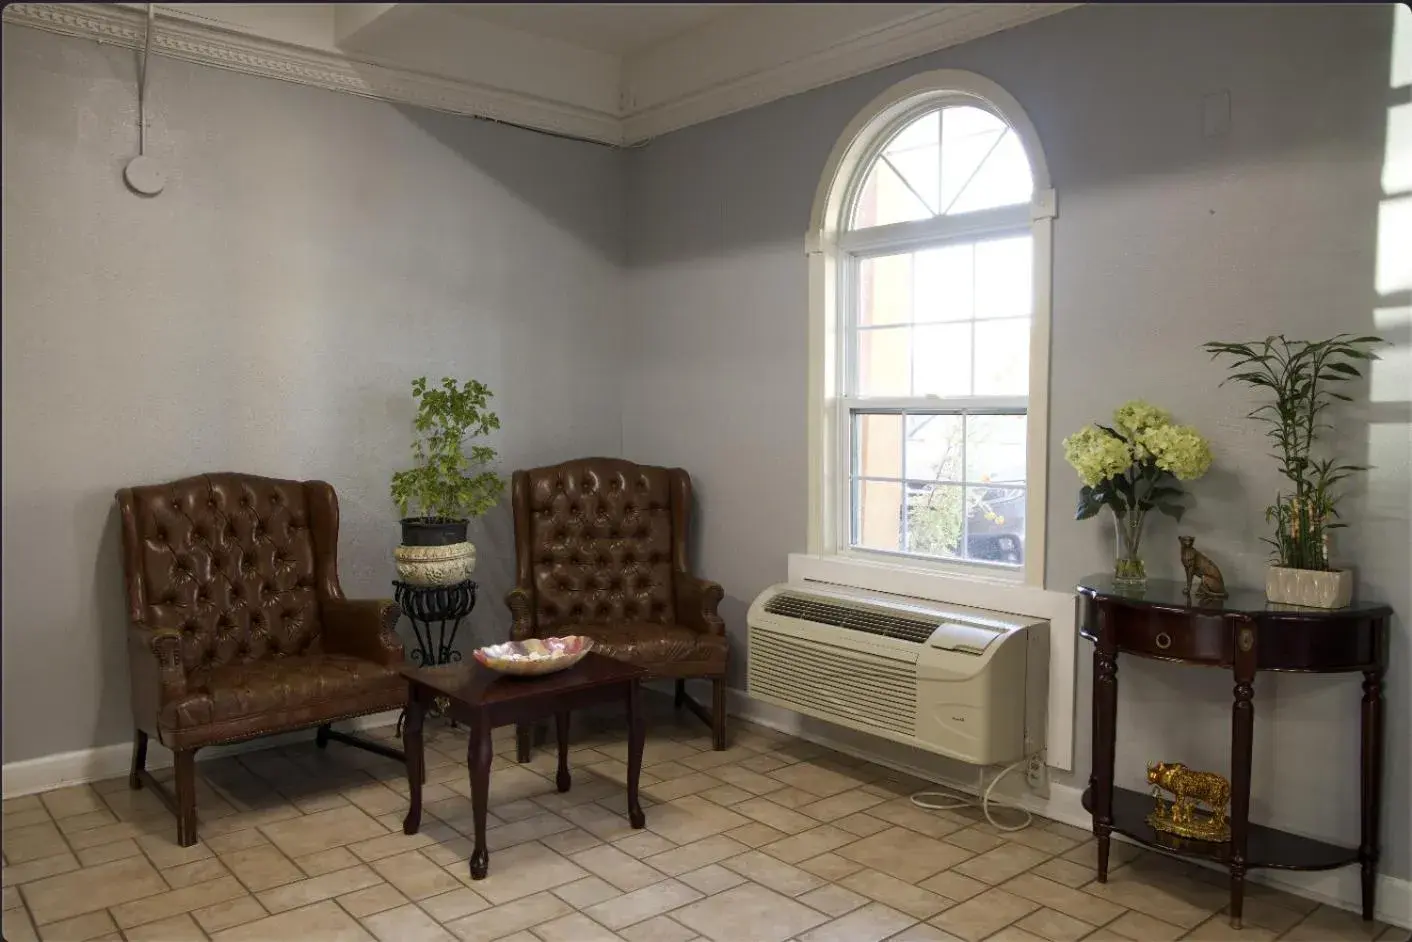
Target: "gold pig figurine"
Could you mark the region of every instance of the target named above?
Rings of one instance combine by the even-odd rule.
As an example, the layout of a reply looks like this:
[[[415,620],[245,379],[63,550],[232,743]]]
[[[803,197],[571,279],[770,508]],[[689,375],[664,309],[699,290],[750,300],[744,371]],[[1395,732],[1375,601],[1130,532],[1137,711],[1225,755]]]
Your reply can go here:
[[[1198,840],[1220,842],[1230,840],[1227,816],[1231,784],[1223,777],[1214,773],[1191,770],[1182,764],[1157,762],[1147,768],[1148,782],[1154,786],[1157,807],[1146,820],[1155,829]],[[1164,804],[1160,793],[1163,789],[1175,797],[1170,807]],[[1199,802],[1205,803],[1212,811],[1209,815],[1198,812],[1195,805]]]

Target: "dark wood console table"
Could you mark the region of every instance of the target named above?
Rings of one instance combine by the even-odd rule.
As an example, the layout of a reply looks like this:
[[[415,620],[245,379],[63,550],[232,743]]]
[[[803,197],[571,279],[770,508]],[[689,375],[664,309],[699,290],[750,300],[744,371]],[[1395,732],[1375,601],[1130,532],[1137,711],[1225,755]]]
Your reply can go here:
[[[1084,579],[1077,588],[1080,634],[1095,644],[1093,675],[1093,766],[1083,805],[1091,812],[1098,846],[1098,880],[1106,883],[1111,834],[1114,830],[1148,847],[1177,855],[1201,858],[1225,864],[1230,874],[1230,914],[1232,926],[1240,927],[1246,873],[1250,869],[1327,870],[1357,863],[1361,866],[1363,919],[1373,919],[1383,761],[1383,677],[1387,667],[1389,606],[1359,600],[1344,609],[1324,610],[1268,603],[1261,592],[1235,592],[1221,601],[1185,597],[1182,582],[1151,580],[1142,592],[1114,588],[1109,577],[1097,576]],[[1186,664],[1230,668],[1234,676],[1231,752],[1230,842],[1218,843],[1186,839],[1153,829],[1145,820],[1154,803],[1149,794],[1114,787],[1117,698],[1117,656],[1122,653]],[[1363,673],[1361,716],[1361,836],[1358,848],[1346,848],[1248,822],[1254,723],[1254,684],[1258,671]]]

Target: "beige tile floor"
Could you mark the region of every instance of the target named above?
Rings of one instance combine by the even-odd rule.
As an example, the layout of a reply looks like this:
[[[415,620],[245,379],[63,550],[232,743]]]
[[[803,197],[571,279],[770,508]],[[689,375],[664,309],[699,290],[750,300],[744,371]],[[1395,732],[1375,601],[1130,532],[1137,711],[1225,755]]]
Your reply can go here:
[[[974,813],[924,813],[906,799],[922,782],[746,723],[733,726],[731,749],[713,753],[705,728],[654,699],[642,780],[648,829],[634,832],[624,817],[625,736],[616,717],[575,717],[572,791],[555,792],[552,743],[524,767],[513,762],[512,730],[498,731],[491,800],[491,874],[484,882],[469,880],[471,809],[464,766],[465,732],[433,723],[429,732],[423,833],[401,834],[407,788],[399,764],[335,743],[321,753],[311,743],[232,756],[200,764],[200,843],[177,848],[174,821],[153,796],[117,779],[3,801],[3,933],[8,942],[102,939],[263,942],[379,939],[383,942],[590,942],[622,939],[631,942],[875,942],[1014,942],[1092,940],[1404,940],[1406,932],[1254,885],[1248,894],[1245,930],[1229,929],[1221,875],[1120,844],[1108,884],[1093,883],[1093,842],[1084,831],[1039,819],[1029,831],[999,834]]]

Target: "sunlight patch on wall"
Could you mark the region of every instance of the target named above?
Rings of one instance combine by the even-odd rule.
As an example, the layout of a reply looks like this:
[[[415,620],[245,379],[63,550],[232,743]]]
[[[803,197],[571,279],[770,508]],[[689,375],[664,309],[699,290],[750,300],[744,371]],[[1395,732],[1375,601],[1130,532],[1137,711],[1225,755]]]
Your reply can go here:
[[[1412,307],[1407,296],[1412,292],[1412,104],[1392,101],[1404,98],[1401,89],[1412,84],[1412,10],[1399,4],[1394,10],[1388,118],[1384,163],[1381,176],[1383,199],[1379,207],[1374,281],[1381,303],[1371,314],[1375,333],[1391,342],[1377,352],[1380,358],[1369,365],[1369,401],[1389,412],[1374,417],[1367,427],[1369,464],[1376,470],[1369,475],[1366,510],[1368,527],[1405,527],[1408,508],[1408,483],[1412,470],[1412,440],[1409,436],[1408,410],[1412,408]]]
[[[1412,290],[1412,239],[1412,195],[1396,198],[1383,199],[1379,209],[1375,286],[1379,295],[1388,296],[1395,292]]]
[[[1379,208],[1375,277],[1377,294],[1395,303],[1373,311],[1375,330],[1394,344],[1380,353],[1381,359],[1372,365],[1370,395],[1373,402],[1407,402],[1412,399],[1412,306],[1397,304],[1391,295],[1412,292],[1412,102],[1390,105],[1382,179],[1384,197]],[[1412,84],[1412,10],[1400,4],[1394,8],[1390,83],[1392,92]]]
[[[1382,175],[1383,194],[1391,194],[1412,192],[1412,102],[1389,108],[1385,158]]]
[[[1374,333],[1394,341],[1394,345],[1380,350],[1378,359],[1370,372],[1370,402],[1406,402],[1412,392],[1412,344],[1396,342],[1396,338],[1409,336],[1412,332],[1412,307],[1381,308],[1374,311]]]
[[[1396,88],[1412,84],[1412,8],[1402,4],[1394,6],[1394,32],[1390,86]]]

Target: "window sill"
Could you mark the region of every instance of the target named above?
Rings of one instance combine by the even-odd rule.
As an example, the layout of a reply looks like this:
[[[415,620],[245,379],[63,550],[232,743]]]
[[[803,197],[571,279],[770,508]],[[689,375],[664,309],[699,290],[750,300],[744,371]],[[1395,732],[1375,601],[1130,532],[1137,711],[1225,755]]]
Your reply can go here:
[[[867,550],[849,549],[831,553],[817,554],[814,558],[837,561],[851,567],[856,567],[860,572],[879,571],[900,573],[920,579],[936,579],[951,582],[959,581],[995,586],[1016,586],[1025,584],[1025,566],[1009,567],[980,563],[952,562],[940,559],[933,561],[908,555],[874,552]]]
[[[814,581],[936,601],[1029,615],[1044,616],[1045,612],[1024,610],[1026,600],[1049,594],[1041,588],[1025,584],[1020,573],[1014,578],[989,578],[977,572],[909,566],[902,562],[860,557],[854,554],[790,554],[788,569],[790,582]]]

